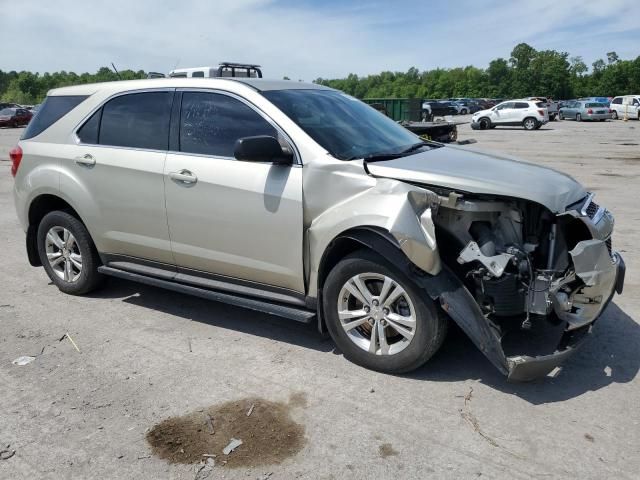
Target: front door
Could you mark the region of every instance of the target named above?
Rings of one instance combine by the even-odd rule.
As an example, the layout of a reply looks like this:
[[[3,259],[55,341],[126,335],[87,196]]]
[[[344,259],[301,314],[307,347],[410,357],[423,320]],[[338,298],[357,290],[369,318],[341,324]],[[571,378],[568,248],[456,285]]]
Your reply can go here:
[[[233,151],[237,139],[257,135],[272,135],[284,141],[280,132],[261,114],[239,98],[224,93],[208,91],[183,91],[175,101],[180,101],[179,122],[173,122],[176,132],[172,132],[173,151],[168,154],[165,167],[166,208],[174,258],[179,269],[193,270],[304,292],[303,267],[302,169],[300,165],[287,166],[235,160]]]

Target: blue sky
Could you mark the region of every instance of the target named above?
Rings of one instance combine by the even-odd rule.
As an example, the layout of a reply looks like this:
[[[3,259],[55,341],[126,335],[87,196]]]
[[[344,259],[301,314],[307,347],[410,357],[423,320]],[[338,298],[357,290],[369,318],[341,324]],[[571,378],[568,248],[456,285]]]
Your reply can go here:
[[[223,60],[244,61],[262,64],[267,77],[279,78],[286,75],[294,79],[334,78],[352,72],[362,75],[387,70],[405,70],[412,66],[425,69],[471,65],[484,67],[494,58],[507,56],[517,43],[526,42],[538,49],[554,49],[581,56],[588,64],[614,50],[622,59],[640,56],[640,0],[493,0],[403,1],[218,0],[0,0],[3,22],[0,34],[0,70],[58,71],[92,71],[113,61],[118,67],[166,72],[174,67],[214,65]]]

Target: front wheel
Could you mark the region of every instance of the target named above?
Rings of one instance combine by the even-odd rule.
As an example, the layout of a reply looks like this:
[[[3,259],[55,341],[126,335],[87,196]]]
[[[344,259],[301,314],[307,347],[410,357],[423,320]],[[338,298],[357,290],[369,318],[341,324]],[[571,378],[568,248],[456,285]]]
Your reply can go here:
[[[479,127],[481,130],[485,130],[491,128],[491,122],[488,118],[484,117],[479,120]]]
[[[444,316],[439,313],[433,301],[404,274],[389,264],[382,258],[368,251],[360,251],[345,257],[330,273],[323,289],[323,309],[327,327],[333,339],[346,358],[360,366],[387,373],[404,373],[420,367],[439,349],[444,339],[447,325]]]
[[[535,118],[528,117],[530,118],[526,118],[523,122],[523,126],[525,130],[529,130],[529,131],[537,129],[538,123]]]
[[[617,120],[618,118],[618,114],[616,110],[613,110],[612,113],[612,119]]]
[[[80,295],[88,293],[98,288],[104,282],[104,277],[97,271],[100,261],[98,254],[89,233],[84,225],[75,216],[63,211],[53,211],[44,216],[38,227],[37,240],[38,254],[47,274],[51,280],[62,292],[73,295]]]
[[[557,117],[560,121],[564,119],[563,115],[561,115],[563,114],[559,112]]]
[[[575,118],[577,122],[581,122],[582,121],[581,114],[577,113]]]

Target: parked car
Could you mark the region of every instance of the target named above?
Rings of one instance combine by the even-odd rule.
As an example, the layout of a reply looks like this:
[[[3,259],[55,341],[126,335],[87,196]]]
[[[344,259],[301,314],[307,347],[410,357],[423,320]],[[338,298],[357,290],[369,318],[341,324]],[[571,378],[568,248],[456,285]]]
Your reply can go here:
[[[626,95],[624,96],[618,96],[613,98],[610,105],[613,119],[624,118],[634,118],[640,120],[640,95]]]
[[[6,108],[1,110],[0,111],[0,127],[17,127],[27,125],[31,119],[33,115],[31,112],[23,108]]]
[[[577,121],[592,120],[604,121],[612,118],[612,114],[611,111],[607,105],[600,103],[579,100],[567,102],[569,103],[560,109],[559,114],[559,120],[572,119]]]
[[[604,104],[608,107],[609,106],[611,102],[611,98],[609,97],[605,97],[599,96],[601,97],[582,97],[577,100],[595,103],[599,103]]]
[[[538,129],[549,121],[548,113],[543,103],[534,101],[516,100],[501,103],[490,109],[477,112],[472,116],[471,128],[475,130],[479,129],[482,130],[496,127],[497,126],[522,126],[527,130],[533,130]]]
[[[482,109],[479,104],[471,100],[460,100],[454,102],[458,107],[458,113],[461,115],[465,115],[471,113],[471,114],[481,110]]]
[[[499,370],[513,380],[527,380],[546,375],[575,351],[616,291],[622,293],[625,269],[622,257],[610,247],[614,218],[572,177],[547,168],[423,140],[359,100],[319,84],[259,79],[186,79],[177,78],[113,82],[53,89],[11,153],[16,213],[24,229],[28,259],[33,266],[42,266],[58,290],[73,295],[87,294],[101,286],[107,274],[305,322],[317,321],[320,330],[329,332],[345,357],[365,367],[392,373],[408,372],[425,363],[441,346],[450,320],[456,322]],[[501,340],[524,334],[533,326],[525,351],[504,353]]]
[[[456,115],[460,114],[464,109],[465,113],[467,111],[466,107],[463,107],[459,104],[458,103],[446,100],[441,100],[436,103],[438,103],[444,107],[448,107],[451,113],[447,113],[450,115]]]
[[[436,117],[441,117],[449,115],[456,115],[458,112],[457,108],[452,105],[446,103],[435,101],[426,101],[422,103],[423,117],[424,120],[429,121]]]
[[[9,103],[3,102],[5,103],[0,103],[0,110],[3,110],[7,108],[22,108],[22,106],[18,104],[14,103]]]

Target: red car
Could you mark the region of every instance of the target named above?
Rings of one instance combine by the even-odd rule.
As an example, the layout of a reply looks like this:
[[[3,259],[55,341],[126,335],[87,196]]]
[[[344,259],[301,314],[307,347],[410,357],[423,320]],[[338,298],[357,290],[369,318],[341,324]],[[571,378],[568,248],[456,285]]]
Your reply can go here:
[[[7,108],[0,110],[0,127],[18,127],[23,125],[27,125],[33,116],[33,114],[27,110],[22,108]]]

